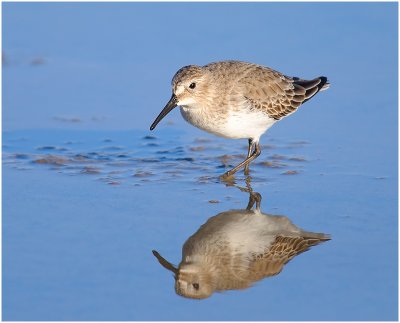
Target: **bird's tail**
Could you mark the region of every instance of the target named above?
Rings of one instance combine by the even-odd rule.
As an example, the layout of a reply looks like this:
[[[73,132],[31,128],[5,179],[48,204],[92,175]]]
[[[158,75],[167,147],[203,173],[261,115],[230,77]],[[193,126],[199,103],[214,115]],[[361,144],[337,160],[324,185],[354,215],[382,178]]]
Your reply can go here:
[[[304,80],[297,77],[293,77],[294,82],[293,82],[295,85],[303,87],[306,91],[305,96],[305,100],[301,103],[304,103],[310,99],[316,94],[320,91],[323,91],[329,88],[330,84],[328,81],[327,77],[323,76],[321,76],[311,80]]]

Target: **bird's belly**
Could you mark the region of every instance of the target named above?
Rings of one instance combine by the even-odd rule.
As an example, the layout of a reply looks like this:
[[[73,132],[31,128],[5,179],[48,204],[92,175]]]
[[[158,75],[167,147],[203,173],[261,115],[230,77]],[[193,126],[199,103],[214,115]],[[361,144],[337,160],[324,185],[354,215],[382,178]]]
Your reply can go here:
[[[186,121],[203,130],[216,135],[228,138],[237,139],[247,138],[257,139],[269,128],[277,121],[271,118],[266,114],[260,111],[241,110],[239,111],[225,111],[227,112],[222,114],[216,113],[207,113],[206,111],[199,109],[189,109],[181,106],[181,114]]]
[[[221,130],[224,132],[226,137],[237,139],[244,138],[248,138],[257,139],[277,121],[271,118],[266,114],[260,111],[245,111],[241,110],[239,111],[231,111],[226,119],[226,121]]]

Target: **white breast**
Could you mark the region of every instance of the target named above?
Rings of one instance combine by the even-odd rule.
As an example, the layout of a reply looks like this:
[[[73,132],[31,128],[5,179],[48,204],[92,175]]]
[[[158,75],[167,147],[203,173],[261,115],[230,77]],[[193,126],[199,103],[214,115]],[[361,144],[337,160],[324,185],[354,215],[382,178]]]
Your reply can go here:
[[[232,111],[234,110],[227,111],[225,115],[212,114],[208,111],[198,108],[181,107],[181,113],[185,120],[195,126],[210,133],[220,136],[233,139],[253,139],[258,140],[262,134],[272,126],[277,121],[262,112],[247,110],[247,109]]]

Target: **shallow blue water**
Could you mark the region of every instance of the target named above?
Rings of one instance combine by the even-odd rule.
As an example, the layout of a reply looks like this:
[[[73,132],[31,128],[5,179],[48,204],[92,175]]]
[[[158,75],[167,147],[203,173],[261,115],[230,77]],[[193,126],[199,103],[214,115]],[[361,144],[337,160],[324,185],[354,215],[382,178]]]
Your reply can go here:
[[[283,140],[266,151],[260,162],[279,160],[280,169],[257,164],[253,166],[252,188],[263,195],[262,209],[267,213],[285,215],[305,230],[332,234],[332,240],[297,257],[288,264],[280,275],[266,279],[247,290],[222,293],[202,301],[187,300],[174,294],[172,275],[161,267],[150,252],[155,248],[176,265],[180,261],[182,244],[211,216],[230,209],[246,208],[248,194],[218,181],[217,176],[224,168],[218,156],[229,148],[206,149],[202,152],[190,151],[193,144],[185,142],[181,132],[164,131],[161,138],[145,139],[146,132],[121,132],[17,131],[3,134],[4,147],[3,244],[3,311],[5,319],[22,320],[223,320],[312,320],[393,319],[396,315],[397,293],[397,254],[396,179],[394,169],[386,168],[360,170],[325,158],[339,152],[339,147],[322,148],[310,143],[286,144]],[[104,138],[119,147],[118,153],[104,149]],[[173,152],[169,160],[159,153],[164,147]],[[84,152],[90,157],[76,161],[67,156],[82,156]],[[237,177],[237,186],[245,186],[243,174]],[[215,145],[213,137],[206,136],[210,141],[202,144],[211,147]],[[103,158],[98,158],[93,147],[99,147]],[[77,146],[68,150],[61,149],[71,146],[67,138]],[[283,175],[288,170],[299,171],[293,175]],[[38,144],[46,142],[48,151]],[[142,144],[149,141],[160,146]],[[149,162],[146,156],[154,156]]]
[[[397,3],[345,4],[277,4],[19,4],[5,3],[3,10],[3,320],[398,320],[397,121]],[[169,80],[180,66],[229,58],[241,59],[271,66],[288,74],[309,77],[323,74],[329,76],[332,86],[268,131],[262,139],[263,153],[252,166],[251,187],[262,195],[262,210],[266,213],[285,216],[304,230],[331,234],[332,240],[314,247],[290,261],[279,275],[262,280],[249,289],[219,293],[202,301],[186,299],[175,294],[173,276],[158,264],[151,252],[154,248],[175,265],[180,262],[183,243],[209,218],[221,212],[246,208],[249,194],[218,180],[218,175],[241,160],[246,152],[246,142],[221,139],[206,134],[184,123],[176,110],[153,133],[147,129],[170,95]],[[241,172],[236,179],[236,186],[245,187],[245,177]],[[206,14],[209,24],[199,23]]]

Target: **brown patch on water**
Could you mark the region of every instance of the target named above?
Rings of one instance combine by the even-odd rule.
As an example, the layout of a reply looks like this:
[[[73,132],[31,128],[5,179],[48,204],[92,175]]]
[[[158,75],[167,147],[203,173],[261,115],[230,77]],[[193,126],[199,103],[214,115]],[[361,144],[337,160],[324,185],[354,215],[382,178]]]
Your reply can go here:
[[[246,157],[246,155],[242,154],[232,154],[234,155],[228,154],[230,155],[227,154],[217,157],[224,166],[225,167],[229,166],[231,161],[239,159],[244,160]]]
[[[148,177],[154,175],[153,173],[145,171],[137,171],[136,173],[131,176],[136,177]]]
[[[197,146],[193,147],[190,147],[189,150],[192,151],[196,152],[197,151],[204,151],[205,149],[205,147],[203,146]]]
[[[300,141],[295,141],[291,142],[285,146],[287,147],[285,148],[291,148],[289,149],[296,148],[300,148],[305,146],[306,145],[310,144],[310,142],[303,140],[298,140]]]
[[[275,154],[270,157],[270,158],[274,160],[283,160],[294,161],[303,162],[307,160],[304,157],[300,156],[291,156],[276,154]]]
[[[270,157],[270,158],[274,160],[287,160],[288,158],[287,156],[278,154],[275,154]]]
[[[119,185],[122,183],[118,181],[110,181],[106,184],[113,185]]]
[[[310,142],[306,140],[297,140],[299,141],[294,141],[289,143],[289,144],[294,145],[303,145],[310,144]]]
[[[295,170],[289,170],[287,171],[282,173],[282,175],[294,175],[299,174],[299,172]]]
[[[34,162],[32,163],[41,164],[46,164],[62,166],[66,165],[69,161],[69,159],[67,158],[62,157],[53,155],[47,155],[32,161]]]
[[[82,174],[97,174],[101,173],[101,169],[96,167],[92,167],[88,166],[89,167],[84,167],[81,171]]]
[[[89,156],[80,155],[82,154],[78,154],[74,156],[73,155],[73,159],[75,162],[84,163],[91,163],[94,161],[91,159],[87,157]]]
[[[297,156],[299,157],[293,157],[289,158],[290,161],[294,161],[303,162],[308,161],[303,157]]]
[[[127,167],[135,165],[131,162],[123,161],[116,161],[114,162],[109,162],[106,164],[107,166],[116,167]]]
[[[274,161],[270,162],[271,161],[263,161],[265,162],[261,162],[258,164],[265,167],[274,168],[283,168],[287,166],[287,164],[282,163]]]

